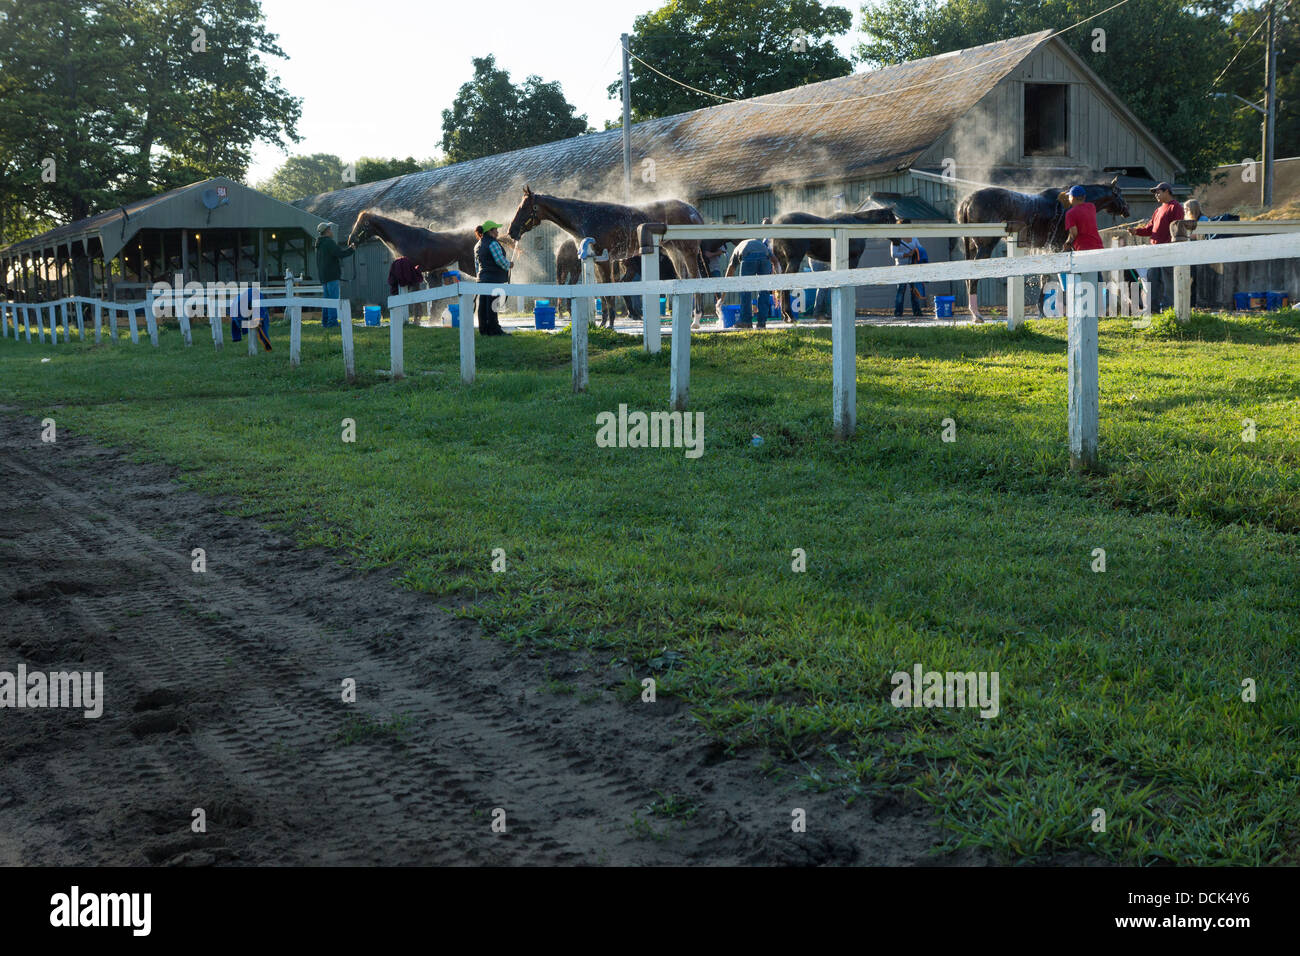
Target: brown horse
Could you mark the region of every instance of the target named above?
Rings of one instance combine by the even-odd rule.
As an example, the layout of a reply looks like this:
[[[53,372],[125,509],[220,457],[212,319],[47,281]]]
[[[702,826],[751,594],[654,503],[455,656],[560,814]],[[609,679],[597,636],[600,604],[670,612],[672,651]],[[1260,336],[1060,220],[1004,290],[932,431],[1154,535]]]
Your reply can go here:
[[[1035,194],[1021,193],[997,187],[987,187],[969,194],[960,203],[957,212],[957,222],[962,224],[1007,222],[1009,230],[1017,233],[1020,247],[1055,252],[1063,251],[1068,232],[1064,225],[1066,208],[1061,198],[1068,187],[1052,187]],[[1129,218],[1130,211],[1118,185],[1118,176],[1109,184],[1085,184],[1086,200],[1094,205],[1099,213],[1104,211],[1121,218]],[[999,237],[963,238],[965,255],[968,260],[989,258],[999,241]],[[976,323],[984,321],[978,309],[977,280],[967,279],[970,313]],[[1040,280],[1038,306],[1041,315],[1046,283]]]
[[[357,217],[348,239],[348,243],[356,245],[373,237],[381,240],[395,257],[406,257],[415,261],[427,276],[431,277],[454,264],[468,277],[473,277],[477,271],[474,259],[474,248],[478,240],[473,232],[462,233],[436,232],[404,223],[366,209]]]
[[[571,239],[565,239],[556,251],[556,282],[561,285],[576,284],[581,281],[581,265],[576,242]],[[557,314],[562,314],[564,308],[568,306],[571,313],[571,299],[563,298],[556,298]]]
[[[829,264],[831,260],[831,240],[827,238],[777,238],[772,241],[772,248],[783,273],[789,274],[798,272],[805,257]],[[846,225],[893,224],[900,221],[891,208],[882,208],[825,217],[798,211],[780,215],[773,220],[773,224],[842,224]],[[865,251],[866,238],[851,238],[849,242],[849,263],[851,268],[856,266]],[[794,322],[791,306],[791,292],[783,289],[780,293],[781,313],[786,322]]]
[[[603,255],[608,252],[609,261],[595,263],[598,281],[605,284],[612,281],[614,263],[639,256],[640,248],[637,227],[644,223],[654,222],[672,225],[703,225],[703,219],[695,208],[678,200],[656,201],[643,207],[556,197],[535,193],[525,185],[521,203],[508,228],[508,237],[516,241],[544,221],[553,222],[579,242],[588,237],[595,239],[596,249]],[[662,248],[672,261],[678,276],[700,278],[701,260],[698,241],[671,240],[662,244]],[[604,297],[602,303],[605,323],[612,327],[613,297]]]

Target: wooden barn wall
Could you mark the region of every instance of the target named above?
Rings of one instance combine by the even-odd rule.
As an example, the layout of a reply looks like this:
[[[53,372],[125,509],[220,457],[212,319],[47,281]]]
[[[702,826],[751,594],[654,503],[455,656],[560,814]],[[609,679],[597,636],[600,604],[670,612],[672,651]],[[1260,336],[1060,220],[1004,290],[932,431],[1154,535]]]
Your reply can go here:
[[[1145,167],[1155,178],[1173,180],[1177,172],[1160,156],[1149,137],[1108,106],[1101,93],[1048,44],[1034,53],[958,120],[953,129],[923,154],[917,165],[941,167],[945,158],[956,160],[958,178],[979,179],[979,172],[993,165],[1040,166],[1079,166],[1097,170],[1118,166]],[[1026,157],[1023,153],[1024,86],[1026,82],[1060,82],[1069,84],[1068,113],[1068,156]]]

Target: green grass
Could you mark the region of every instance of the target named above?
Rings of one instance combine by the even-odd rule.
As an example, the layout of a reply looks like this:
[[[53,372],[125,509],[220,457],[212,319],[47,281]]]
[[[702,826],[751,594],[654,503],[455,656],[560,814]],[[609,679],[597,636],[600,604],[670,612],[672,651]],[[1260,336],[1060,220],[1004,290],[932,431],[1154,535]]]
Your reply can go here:
[[[1129,319],[1101,322],[1101,475],[1082,477],[1068,471],[1064,325],[858,329],[858,436],[846,443],[830,438],[830,339],[825,331],[697,337],[692,346],[691,409],[704,412],[706,450],[697,461],[677,450],[597,448],[595,416],[605,410],[666,408],[668,356],[644,356],[635,341],[593,330],[589,392],[571,394],[568,337],[531,334],[477,341],[479,382],[461,387],[454,331],[407,330],[407,381],[388,382],[387,330],[356,329],[358,385],[344,386],[337,334],[306,329],[301,369],[288,368],[286,328],[275,325],[273,356],[181,346],[175,329],[163,329],[161,347],[0,344],[0,399],[67,428],[178,466],[194,488],[241,497],[243,512],[294,533],[302,543],[341,548],[364,566],[397,565],[409,588],[472,598],[468,611],[498,638],[539,646],[597,648],[638,708],[641,678],[654,676],[660,698],[677,695],[727,748],[766,747],[800,774],[802,785],[857,796],[911,790],[934,806],[945,849],[980,845],[1018,862],[1070,851],[1127,862],[1297,862],[1300,770],[1297,622],[1300,618],[1300,321],[1280,313],[1134,330]],[[889,675],[918,663],[928,670],[998,671],[1002,713],[985,721],[974,710],[894,709]],[[357,442],[341,442],[341,419],[356,419]],[[492,549],[506,550],[508,572],[491,573]],[[1241,701],[1242,679],[1258,682],[1258,702]],[[1090,830],[1095,807],[1107,811],[1107,833]],[[807,552],[807,572],[791,572],[792,549]],[[956,442],[941,441],[942,419],[956,420]],[[1106,573],[1092,572],[1093,549],[1106,549]]]

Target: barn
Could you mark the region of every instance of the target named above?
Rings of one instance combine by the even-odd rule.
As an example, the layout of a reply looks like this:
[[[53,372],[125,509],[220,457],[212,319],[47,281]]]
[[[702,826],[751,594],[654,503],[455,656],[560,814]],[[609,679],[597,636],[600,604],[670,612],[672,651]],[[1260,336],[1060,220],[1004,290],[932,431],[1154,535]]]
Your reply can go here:
[[[140,300],[146,288],[184,273],[186,281],[266,283],[280,279],[288,269],[296,275],[314,269],[312,251],[316,227],[321,220],[302,209],[277,200],[225,177],[216,177],[126,204],[0,249],[0,279],[27,301],[46,301],[72,295],[90,295],[106,299]]]
[[[961,196],[987,183],[1031,190],[1118,178],[1135,217],[1148,215],[1154,206],[1148,187],[1163,179],[1176,183],[1182,165],[1075,53],[1047,30],[1029,35],[633,125],[633,202],[670,195],[695,203],[707,221],[750,223],[796,209],[822,213],[871,205],[904,203],[911,219],[951,220]],[[623,201],[622,131],[614,129],[302,199],[294,205],[347,229],[362,210],[374,208],[395,212],[436,229],[467,228],[488,217],[509,222],[525,182],[539,192]],[[345,287],[352,299],[379,304],[387,295],[388,252],[377,241],[360,250]],[[521,279],[552,278],[558,231],[548,226],[525,239]],[[858,308],[892,307],[892,290],[862,289]],[[1005,302],[1005,283],[981,283],[981,302]],[[861,265],[885,262],[884,241],[869,243]],[[935,262],[962,255],[955,242],[928,251]],[[1115,223],[1103,214],[1102,228]]]

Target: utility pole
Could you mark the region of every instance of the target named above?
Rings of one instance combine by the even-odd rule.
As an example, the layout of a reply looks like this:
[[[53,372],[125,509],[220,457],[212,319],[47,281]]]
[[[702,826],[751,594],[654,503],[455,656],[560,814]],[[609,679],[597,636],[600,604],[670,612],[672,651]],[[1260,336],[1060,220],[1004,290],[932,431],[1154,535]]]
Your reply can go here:
[[[1273,0],[1267,0],[1267,15],[1265,69],[1265,113],[1263,125],[1263,152],[1264,172],[1261,187],[1261,205],[1269,209],[1273,203],[1275,123],[1277,109],[1276,102],[1276,66],[1274,5]]]
[[[621,35],[622,55],[622,96],[623,118],[623,156],[625,204],[631,204],[631,127],[630,69],[629,34],[625,33]]]

